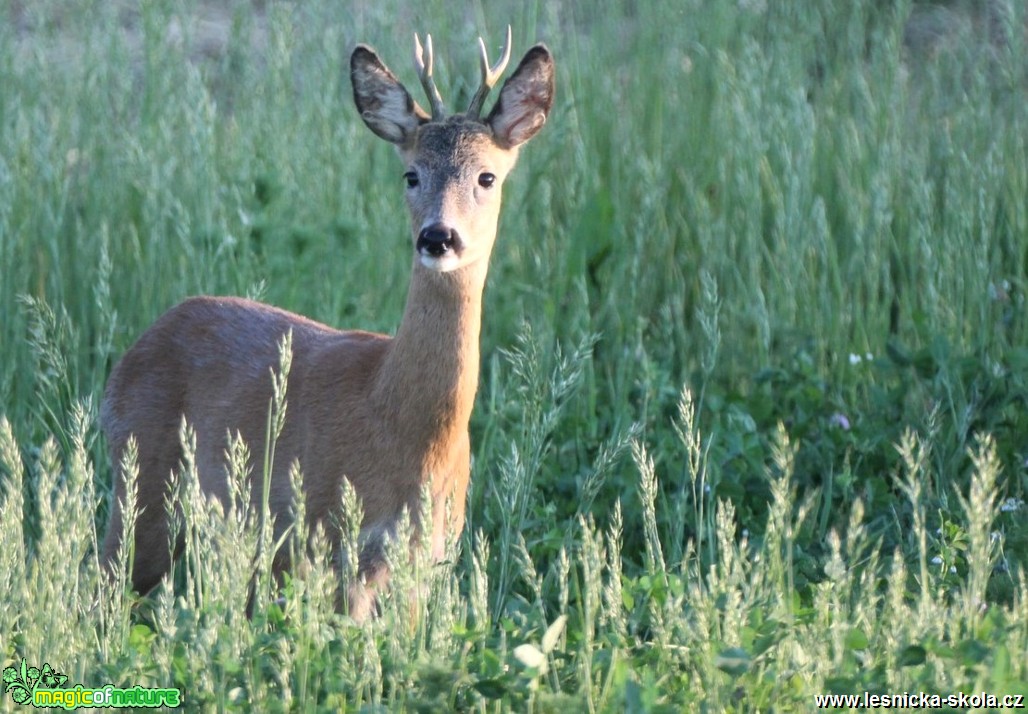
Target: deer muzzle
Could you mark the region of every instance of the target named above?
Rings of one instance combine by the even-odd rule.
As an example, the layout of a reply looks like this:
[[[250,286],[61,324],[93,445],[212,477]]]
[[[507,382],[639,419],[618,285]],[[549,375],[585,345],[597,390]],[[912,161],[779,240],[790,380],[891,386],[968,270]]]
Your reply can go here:
[[[440,258],[452,252],[459,254],[464,246],[457,231],[443,224],[437,223],[422,229],[417,238],[416,249],[421,256],[433,258]]]

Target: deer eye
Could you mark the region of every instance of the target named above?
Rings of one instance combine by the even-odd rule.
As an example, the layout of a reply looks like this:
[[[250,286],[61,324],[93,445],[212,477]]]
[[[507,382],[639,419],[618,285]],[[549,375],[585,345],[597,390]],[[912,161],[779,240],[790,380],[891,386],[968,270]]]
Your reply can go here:
[[[485,172],[479,175],[478,180],[479,185],[484,188],[491,188],[494,184],[496,177],[493,173]]]
[[[408,188],[416,188],[419,184],[419,179],[417,173],[413,171],[409,171],[404,173],[404,178],[406,182]]]

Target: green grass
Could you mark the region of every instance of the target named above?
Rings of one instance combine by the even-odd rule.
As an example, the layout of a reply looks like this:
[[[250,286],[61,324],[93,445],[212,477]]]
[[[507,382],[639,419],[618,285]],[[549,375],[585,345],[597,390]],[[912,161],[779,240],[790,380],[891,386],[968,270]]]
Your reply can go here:
[[[596,7],[588,3],[474,4],[471,13],[450,3],[186,3],[180,15],[155,3],[10,1],[0,3],[0,563],[0,667],[50,664],[74,683],[180,687],[188,704],[239,710],[813,710],[816,693],[1028,693],[1028,440],[1028,126],[1025,10],[1019,2],[993,17],[976,2],[644,1]],[[480,391],[472,424],[474,463],[466,529],[443,566],[396,553],[397,575],[382,618],[359,627],[333,612],[335,579],[321,535],[294,533],[296,552],[312,552],[277,604],[261,557],[254,617],[246,617],[249,554],[268,552],[258,513],[213,511],[197,496],[188,467],[179,480],[188,543],[174,580],[144,601],[100,585],[95,548],[109,509],[111,471],[95,418],[111,365],[161,312],[192,293],[247,294],[338,326],[392,332],[401,318],[410,258],[398,159],[355,116],[345,69],[350,47],[368,41],[411,86],[410,35],[431,30],[439,50],[438,84],[453,107],[476,81],[474,39],[483,32],[494,41],[511,22],[516,53],[543,39],[558,59],[558,102],[545,130],[526,149],[509,183],[485,301]],[[5,692],[0,708],[21,710]]]

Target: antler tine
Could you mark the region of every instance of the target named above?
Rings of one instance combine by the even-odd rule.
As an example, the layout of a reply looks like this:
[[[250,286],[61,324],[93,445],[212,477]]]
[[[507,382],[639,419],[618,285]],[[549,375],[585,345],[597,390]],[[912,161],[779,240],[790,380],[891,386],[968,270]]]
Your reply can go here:
[[[442,120],[445,116],[446,112],[441,96],[432,78],[433,66],[433,52],[431,35],[427,33],[424,51],[422,47],[419,36],[415,33],[414,65],[418,73],[419,78],[431,104],[431,114],[434,121]]]
[[[490,91],[496,84],[509,62],[511,54],[512,34],[510,25],[507,26],[506,38],[500,58],[494,66],[490,67],[485,42],[479,37],[482,82],[471,101],[467,113],[467,117],[475,119],[479,118],[485,100]]]

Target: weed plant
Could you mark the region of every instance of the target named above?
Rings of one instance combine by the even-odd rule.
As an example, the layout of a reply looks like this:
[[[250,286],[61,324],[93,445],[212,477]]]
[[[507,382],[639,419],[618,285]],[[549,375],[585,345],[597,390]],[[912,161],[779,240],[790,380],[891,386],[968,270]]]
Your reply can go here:
[[[1028,694],[1028,323],[1028,136],[1026,12],[1021,2],[678,0],[590,3],[300,3],[0,1],[0,330],[0,667],[53,665],[77,685],[179,687],[189,708],[244,711],[465,710],[709,711],[814,710],[816,694]],[[188,423],[179,434],[187,453],[169,505],[187,545],[171,579],[144,598],[126,591],[124,569],[111,585],[99,575],[97,545],[110,509],[112,471],[95,415],[111,365],[161,312],[192,293],[251,295],[333,325],[391,332],[400,320],[411,256],[397,159],[355,116],[345,70],[354,43],[371,42],[412,87],[406,61],[413,31],[432,32],[440,49],[436,75],[452,107],[462,105],[476,82],[475,37],[495,38],[511,22],[517,49],[543,39],[557,56],[559,103],[509,183],[484,309],[482,377],[472,428],[474,462],[466,528],[443,564],[394,548],[395,577],[379,618],[359,626],[335,611],[338,578],[323,531],[289,533],[296,564],[281,593],[269,575],[273,547],[260,498],[251,499],[246,444],[231,445],[232,497],[226,508],[206,502],[198,490]],[[288,412],[288,362],[283,362],[270,429]],[[361,508],[347,492],[340,513]],[[0,708],[20,707],[4,692]]]

